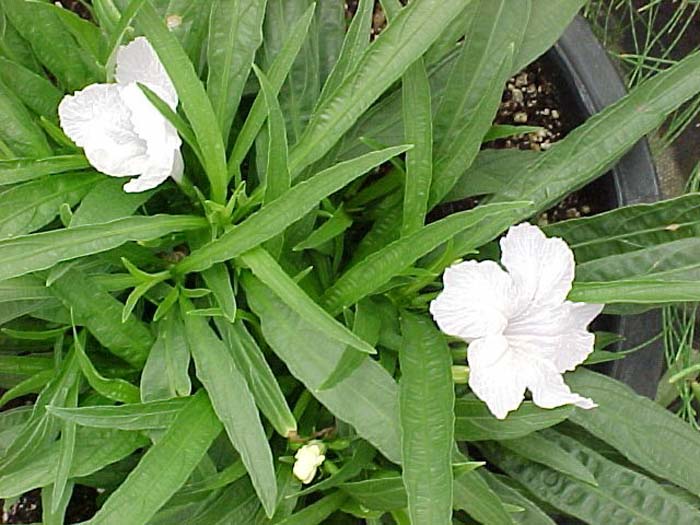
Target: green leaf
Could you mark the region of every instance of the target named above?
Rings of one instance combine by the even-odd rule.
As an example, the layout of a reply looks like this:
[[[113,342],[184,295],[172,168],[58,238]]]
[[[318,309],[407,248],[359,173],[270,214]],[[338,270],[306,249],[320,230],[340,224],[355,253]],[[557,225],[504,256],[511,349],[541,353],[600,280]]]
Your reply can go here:
[[[575,409],[570,417],[571,421],[583,427],[595,436],[611,444],[632,462],[653,474],[669,480],[695,494],[700,493],[700,473],[693,467],[693,454],[700,449],[700,435],[668,411],[652,401],[637,395],[627,386],[605,376],[580,368],[576,373],[567,375],[567,382],[573,390],[584,396],[591,396],[600,407],[590,411]],[[596,476],[602,488],[602,481]]]
[[[0,455],[4,455],[7,448],[15,439],[19,434],[31,416],[32,410],[32,406],[24,406],[0,412]]]
[[[284,117],[278,101],[275,96],[273,87],[265,75],[260,69],[253,64],[253,68],[258,79],[268,112],[267,126],[268,130],[268,155],[266,164],[264,204],[268,204],[288,191],[291,186],[291,181],[288,168],[288,147]]]
[[[94,58],[77,43],[74,37],[64,24],[56,9],[47,8],[47,3],[22,0],[5,0],[3,4],[3,9],[14,27],[30,44],[37,58],[65,89],[72,92],[100,80],[94,68],[95,64]]]
[[[211,290],[218,306],[227,320],[231,322],[235,321],[237,308],[236,300],[229,272],[225,263],[218,263],[203,271],[202,273],[206,286]]]
[[[487,142],[505,138],[539,132],[545,129],[545,128],[538,126],[512,125],[503,125],[495,124],[497,125],[492,125],[490,129],[484,137],[482,142]]]
[[[277,489],[272,454],[253,397],[242,374],[225,346],[208,325],[205,318],[186,314],[193,309],[191,304],[182,302],[185,323],[185,330],[190,350],[195,362],[198,377],[207,390],[216,414],[223,424],[231,442],[241,456],[257,493],[269,517],[273,515],[277,496]]]
[[[407,506],[407,497],[402,478],[398,475],[390,475],[388,474],[382,477],[375,477],[367,480],[343,483],[339,488],[344,492],[348,494],[355,499],[365,507],[374,510],[388,511],[402,509]]]
[[[53,482],[51,500],[50,513],[57,513],[65,494],[72,493],[72,484],[70,487],[68,480],[75,452],[76,440],[76,424],[65,420],[62,424],[59,442],[59,454],[56,469],[56,474]],[[80,382],[78,379],[71,387],[66,400],[66,407],[71,408],[77,406],[80,387]],[[76,342],[76,349],[79,347]]]
[[[286,39],[266,72],[267,77],[273,89],[273,94],[277,97],[284,81],[288,74],[300,49],[306,38],[309,26],[313,17],[315,4],[312,4],[293,24]],[[257,96],[239,133],[229,158],[228,165],[229,175],[240,169],[240,166],[264,123],[267,116],[267,107],[264,100],[264,95],[261,91]]]
[[[499,444],[514,453],[533,462],[539,463],[586,483],[597,486],[596,480],[590,471],[574,457],[562,449],[557,443],[547,439],[546,434],[534,432],[522,438],[499,440]]]
[[[302,218],[322,200],[373,168],[408,149],[405,145],[372,153],[356,159],[338,164],[317,174],[309,179],[297,184],[284,194],[217,239],[197,250],[178,264],[174,269],[180,274],[203,270],[218,262],[230,260],[274,237],[291,224]]]
[[[320,27],[319,18],[328,8],[318,7],[315,18],[287,76],[279,95],[280,104],[287,122],[287,131],[290,145],[296,143],[307,124],[321,90],[321,70],[320,55],[324,53],[320,48]],[[293,21],[301,18],[312,3],[310,0],[269,0],[265,18],[262,57],[264,66],[270,66],[272,61],[281,50]]]
[[[407,490],[408,508],[412,524],[450,524],[452,515],[452,486],[453,480],[451,455],[454,444],[454,389],[451,378],[452,357],[444,337],[435,327],[431,319],[404,311],[401,315],[403,343],[399,356],[401,374],[399,394],[404,484]]]
[[[489,486],[501,499],[505,503],[518,506],[524,509],[522,513],[515,513],[511,514],[511,518],[516,524],[529,525],[556,525],[554,521],[541,509],[534,503],[527,498],[520,492],[502,481],[501,476],[494,475],[487,471],[481,470],[479,475],[487,482]]]
[[[31,157],[51,155],[51,150],[41,129],[18,97],[0,79],[0,117],[4,125],[0,128],[0,139],[15,157]]]
[[[8,19],[4,8],[0,6],[0,53],[3,57],[13,61],[38,74],[44,74],[33,52],[30,45],[14,28]]]
[[[576,260],[579,264],[599,258],[626,253],[700,235],[700,219],[697,215],[697,210],[700,205],[700,194],[687,194],[679,197],[650,204],[640,204],[622,207],[590,217],[565,221],[547,226],[543,229],[548,236],[562,237],[574,251]]]
[[[599,484],[596,488],[537,463],[528,462],[519,456],[493,446],[483,445],[489,459],[543,500],[559,509],[588,523],[608,523],[612,524],[635,523],[643,524],[694,523],[700,518],[700,513],[682,500],[664,491],[661,486],[648,477],[614,463],[573,439],[550,431],[548,433],[560,446],[588,468],[594,475]]]
[[[5,58],[0,58],[0,80],[6,84],[14,93],[31,111],[52,121],[56,120],[58,105],[63,97],[63,93],[44,77],[21,65]]]
[[[347,497],[342,491],[335,491],[328,495],[286,518],[275,522],[275,525],[318,525],[324,523],[335,511],[339,509]]]
[[[418,59],[407,71],[402,80],[402,109],[406,143],[414,144],[414,148],[406,153],[406,173],[403,206],[403,217],[401,233],[404,237],[423,228],[428,208],[428,201],[432,179],[433,159],[433,147],[432,116],[429,79],[422,59]]]
[[[530,150],[508,149],[487,149],[479,152],[471,165],[461,176],[449,193],[444,197],[443,202],[458,201],[469,197],[492,194],[502,191],[511,178],[514,171],[523,169],[536,161],[541,153]]]
[[[91,277],[76,268],[70,268],[50,286],[51,290],[73,313],[77,324],[84,325],[97,340],[113,353],[132,365],[141,368],[145,362],[154,339],[145,323],[130,314],[126,322],[122,322],[123,304],[113,297]]]
[[[55,219],[61,206],[65,203],[72,207],[80,201],[95,185],[103,177],[99,174],[87,172],[85,173],[70,173],[59,175],[14,186],[0,194],[0,239],[5,239],[33,232],[45,226]]]
[[[21,381],[11,388],[4,392],[0,398],[0,407],[15,399],[34,393],[40,392],[45,386],[55,375],[54,370],[43,370]]]
[[[259,408],[278,433],[283,437],[287,437],[298,428],[296,422],[273,372],[268,364],[262,351],[253,337],[240,320],[232,323],[216,320],[216,325],[238,369],[243,374]]]
[[[115,220],[125,218],[130,216],[154,195],[155,191],[151,191],[136,193],[126,193],[123,189],[123,181],[117,179],[104,177],[102,181],[95,185],[83,198],[80,205],[74,212],[70,223],[70,227],[109,222]]]
[[[360,0],[350,23],[337,60],[325,82],[318,103],[322,103],[346,78],[349,72],[354,69],[370,43],[370,34],[372,27],[372,21],[375,3],[371,0]]]
[[[299,251],[317,248],[340,235],[348,229],[353,223],[353,219],[343,210],[341,205],[330,218],[314,231],[303,241],[294,246],[293,251]]]
[[[89,167],[89,163],[83,155],[64,155],[60,156],[31,159],[24,158],[0,161],[0,185],[8,185],[39,178],[47,175],[61,173],[69,171],[78,170]]]
[[[63,360],[55,376],[41,392],[35,402],[31,416],[22,430],[8,447],[0,460],[0,471],[7,476],[23,466],[23,462],[34,456],[36,452],[55,440],[58,430],[58,424],[45,414],[45,407],[49,405],[64,405],[70,389],[77,379],[79,371],[76,357],[74,352],[70,352]],[[26,361],[29,357],[23,355],[22,360]]]
[[[457,440],[470,441],[514,439],[526,436],[538,430],[553,426],[567,419],[573,411],[573,407],[565,406],[549,410],[539,408],[531,402],[525,402],[515,411],[510,413],[505,420],[500,420],[494,417],[483,402],[471,396],[464,398],[457,399],[455,406],[455,435]]]
[[[439,0],[427,0],[414,3],[403,9],[367,50],[352,71],[331,95],[316,110],[299,141],[290,153],[290,171],[294,177],[305,167],[324,156],[361,115],[400,77],[413,62],[422,55],[439,35],[442,28],[461,12],[468,0],[456,0],[447,4]],[[431,24],[425,24],[425,19],[431,19]]]
[[[528,207],[528,202],[520,202],[505,206],[480,206],[472,210],[457,213],[426,226],[417,232],[397,240],[361,261],[347,271],[325,292],[323,300],[326,309],[333,313],[337,313],[371,293],[407,268],[417,260],[460,233],[478,231],[482,222],[490,216],[508,214],[515,208]]]
[[[120,525],[126,523],[137,525],[145,525],[185,482],[206,454],[208,449],[222,429],[204,391],[200,391],[197,395],[193,396],[158,442],[149,449],[124,483],[111,495],[93,518],[85,523],[92,525]],[[138,501],[139,505],[134,505],[133,501]]]
[[[578,279],[583,282],[592,282],[603,283],[611,281],[675,281],[696,280],[698,273],[699,263],[695,255],[700,245],[700,238],[687,238],[637,250],[632,252],[604,257],[578,265],[576,271]]]
[[[250,267],[254,275],[267,286],[290,308],[297,314],[317,327],[317,329],[331,339],[362,352],[369,354],[376,354],[376,350],[369,344],[331,316],[303,291],[275,260],[263,248],[257,248],[242,255],[241,260]]]
[[[355,310],[353,326],[353,332],[359,337],[366,341],[374,347],[379,340],[381,329],[381,321],[375,304],[368,299],[358,303]],[[346,348],[341,358],[333,371],[319,388],[321,390],[330,389],[351,375],[362,363],[366,357],[350,348]]]
[[[694,302],[700,301],[700,283],[695,280],[683,280],[647,279],[643,277],[639,279],[630,278],[620,281],[575,283],[568,297],[572,301],[603,304],[613,304],[620,303],[658,305],[665,303]]]
[[[367,357],[353,374],[333,388],[321,391],[317,390],[335,368],[345,349],[344,345],[328,338],[321,332],[282,303],[280,299],[252,276],[244,277],[243,282],[247,297],[253,311],[260,317],[264,337],[275,353],[285,362],[291,373],[301,381],[317,399],[340,419],[354,426],[358,434],[374,445],[390,460],[399,463],[401,455],[398,414],[398,387],[392,378],[380,364]],[[315,341],[312,348],[309,341]]]
[[[46,407],[47,412],[65,421],[69,421],[85,427],[102,428],[130,431],[151,430],[158,430],[168,428],[179,413],[188,402],[188,399],[174,398],[164,401],[158,401],[112,406],[90,406],[74,408],[51,406]]]
[[[517,199],[531,199],[539,211],[547,208],[603,173],[643,136],[657,128],[672,111],[700,91],[700,52],[690,55],[673,66],[641,84],[628,95],[590,119],[538,157],[536,161],[515,172],[491,202],[500,202]],[[510,216],[494,217],[483,222],[483,242],[490,240],[513,224],[532,215],[532,210],[525,212],[515,212]],[[455,243],[459,253],[463,253],[461,244],[471,246],[475,240],[471,237],[463,236]]]
[[[80,337],[76,337],[74,345],[80,367],[85,377],[92,388],[98,393],[107,398],[124,403],[136,403],[140,401],[139,389],[130,383],[120,378],[106,378],[98,372],[83,349],[83,345]]]
[[[513,521],[505,508],[504,504],[496,493],[492,491],[488,485],[481,477],[478,472],[471,471],[454,478],[454,507],[467,512],[480,522],[489,525],[512,525]]]
[[[554,3],[541,0],[533,0],[530,15],[527,21],[524,39],[517,48],[517,57],[513,65],[512,74],[516,73],[532,62],[550,48],[563,33],[573,19],[585,4],[586,0],[568,0]]]
[[[430,207],[435,206],[450,190],[463,172],[471,163],[478,152],[484,137],[490,128],[499,106],[502,88],[511,74],[513,54],[523,40],[525,28],[523,22],[530,14],[531,0],[480,0],[474,4],[473,12],[465,21],[467,31],[456,62],[445,84],[434,121],[434,132],[437,139],[434,174],[430,194]]]
[[[242,96],[244,86],[254,61],[256,51],[262,42],[262,26],[267,0],[213,0],[211,11],[207,44],[207,62],[208,66],[207,91],[223,137],[225,147],[232,122]]]
[[[67,229],[62,229],[38,233],[0,241],[0,281],[49,268],[60,262],[110,250],[130,241],[146,241],[155,239],[173,232],[192,230],[206,227],[206,220],[200,217],[188,216],[153,215],[147,217],[143,216],[126,218],[99,225],[88,225]]]
[[[79,428],[76,433],[76,446],[71,465],[69,477],[73,478],[87,476],[130,455],[137,449],[148,445],[148,439],[137,433],[114,430]],[[4,470],[0,476],[0,498],[10,498],[18,496],[35,488],[46,486],[55,480],[60,452],[60,446],[57,441],[49,447],[34,453],[28,461],[23,463],[19,469],[12,471]]]
[[[176,88],[182,107],[194,131],[205,163],[204,167],[211,185],[212,200],[223,204],[226,197],[227,177],[224,145],[217,118],[204,88],[192,64],[174,35],[170,33],[154,9],[152,4],[147,1],[136,16],[140,26],[156,51],[158,56]]]

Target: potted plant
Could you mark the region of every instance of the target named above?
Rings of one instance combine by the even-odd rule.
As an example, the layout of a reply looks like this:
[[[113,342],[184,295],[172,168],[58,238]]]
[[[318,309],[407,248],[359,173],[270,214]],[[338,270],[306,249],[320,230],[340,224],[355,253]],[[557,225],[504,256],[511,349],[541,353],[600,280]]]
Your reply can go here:
[[[362,1],[347,28],[342,2],[273,1],[181,3],[140,0],[94,0],[90,22],[49,2],[6,0],[2,5],[2,105],[0,180],[0,283],[4,341],[0,363],[4,402],[34,392],[35,403],[0,413],[0,498],[14,498],[40,488],[44,523],[62,523],[75,485],[100,488],[96,513],[86,523],[434,523],[552,523],[549,515],[566,514],[590,523],[628,522],[694,523],[700,514],[693,504],[700,480],[689,462],[700,438],[672,415],[612,378],[575,366],[608,359],[586,327],[604,306],[630,309],[698,299],[695,269],[697,195],[625,207],[540,228],[526,220],[599,177],[669,113],[700,90],[700,55],[692,55],[594,116],[544,152],[482,152],[507,79],[552,46],[583,2],[428,0],[382,2],[389,24],[370,42],[373,2]],[[478,206],[430,222],[428,213],[457,194],[480,197]]]

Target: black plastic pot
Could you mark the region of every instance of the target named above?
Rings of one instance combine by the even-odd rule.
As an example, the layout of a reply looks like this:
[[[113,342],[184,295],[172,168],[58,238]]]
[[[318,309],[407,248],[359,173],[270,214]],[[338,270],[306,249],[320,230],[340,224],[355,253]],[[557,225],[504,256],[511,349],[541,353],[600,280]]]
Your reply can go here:
[[[570,24],[565,33],[545,57],[561,74],[562,79],[568,84],[570,99],[584,119],[596,113],[625,95],[626,89],[619,74],[605,50],[592,32],[587,22],[580,15]],[[661,196],[658,178],[647,141],[643,139],[613,167],[610,172],[591,185],[590,189],[598,193],[606,210],[626,205],[659,200]],[[653,398],[663,369],[663,352],[662,343],[658,340],[621,360],[603,365],[602,371],[624,382],[643,395]],[[661,331],[661,317],[658,309],[638,315],[622,316],[611,316],[603,320],[606,329],[621,334],[626,339],[620,344],[621,348],[631,348],[650,340]]]

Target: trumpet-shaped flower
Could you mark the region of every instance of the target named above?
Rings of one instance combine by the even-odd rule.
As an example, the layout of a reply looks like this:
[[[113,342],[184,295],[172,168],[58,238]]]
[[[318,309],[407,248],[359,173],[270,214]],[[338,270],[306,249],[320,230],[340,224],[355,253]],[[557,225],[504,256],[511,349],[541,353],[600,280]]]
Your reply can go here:
[[[79,146],[83,148],[88,161],[100,172],[117,177],[139,176],[129,181],[124,187],[125,192],[141,192],[157,186],[171,176],[177,180],[183,173],[183,160],[180,152],[181,140],[174,127],[145,96],[137,84],[143,84],[154,92],[175,111],[178,99],[174,86],[146,37],[139,37],[127,45],[119,48],[116,61],[116,83],[106,84],[94,84],[63,98],[58,109],[61,126],[66,134]]]
[[[593,351],[594,337],[587,329],[588,324],[601,312],[603,305],[566,302],[574,276],[574,259],[572,251],[562,239],[546,237],[538,227],[524,223],[511,228],[500,242],[503,268],[493,261],[457,263],[444,272],[444,291],[430,304],[430,310],[441,331],[468,342],[469,386],[497,418],[504,419],[508,412],[517,409],[523,400],[526,389],[530,391],[535,404],[545,409],[571,404],[588,409],[596,406],[593,401],[571,392],[561,373],[572,370]]]
[[[316,442],[312,442],[301,447],[295,454],[295,462],[293,468],[293,474],[304,484],[308,484],[312,482],[317,472],[318,467],[325,461],[325,447],[322,443]]]

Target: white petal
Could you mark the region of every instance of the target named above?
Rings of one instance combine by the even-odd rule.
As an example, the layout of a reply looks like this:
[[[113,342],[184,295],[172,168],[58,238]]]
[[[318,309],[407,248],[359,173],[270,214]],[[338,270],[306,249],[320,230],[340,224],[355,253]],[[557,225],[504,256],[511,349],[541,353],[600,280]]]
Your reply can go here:
[[[582,408],[587,409],[593,408],[597,406],[592,400],[571,392],[570,388],[565,383],[561,374],[555,369],[551,363],[535,360],[530,363],[529,371],[529,375],[527,387],[531,391],[533,398],[533,402],[540,407],[549,409],[569,404],[573,404]]]
[[[157,94],[174,109],[178,102],[178,97],[172,82],[151,44],[145,37],[138,37],[127,45],[120,47],[117,53],[115,78],[119,84],[138,83],[144,84]]]
[[[121,88],[114,84],[93,84],[74,94],[64,97],[59,106],[58,111],[62,130],[79,146],[84,148],[86,156],[92,165],[99,171],[112,176],[130,176],[140,174],[148,163],[146,142],[137,135],[131,120],[131,113],[121,96]]]
[[[510,274],[517,288],[519,297],[517,311],[521,312],[536,305],[560,305],[569,293],[574,276],[574,259],[572,251],[561,238],[547,238],[538,227],[525,223],[510,228],[507,234],[500,242],[502,253],[501,261]]]
[[[136,84],[129,84],[121,87],[121,94],[122,98],[131,111],[133,126],[138,135],[146,142],[147,148],[148,165],[139,179],[132,181],[124,187],[125,191],[130,192],[144,191],[158,185],[172,175],[179,177],[182,173],[182,161],[179,151],[181,140],[175,128],[150,102]]]
[[[489,335],[497,335],[503,332],[511,311],[511,301],[515,294],[512,281],[506,272],[497,264],[491,261],[480,262],[466,261],[454,265],[446,270],[443,277],[444,289],[436,299],[431,302],[430,311],[437,324],[443,332],[469,341]]]
[[[473,341],[468,347],[468,362],[470,370],[469,385],[476,396],[486,403],[490,411],[499,419],[504,419],[510,411],[517,409],[523,400],[526,387],[527,379],[521,368],[517,358],[509,349],[507,339],[502,336],[492,336]]]
[[[567,301],[556,307],[541,307],[535,310],[529,309],[525,315],[520,315],[511,320],[503,334],[508,338],[510,347],[522,355],[549,361],[558,372],[573,370],[578,364],[582,363],[593,350],[594,344],[594,335],[586,330],[587,326],[602,309],[604,305],[592,305]]]

